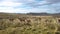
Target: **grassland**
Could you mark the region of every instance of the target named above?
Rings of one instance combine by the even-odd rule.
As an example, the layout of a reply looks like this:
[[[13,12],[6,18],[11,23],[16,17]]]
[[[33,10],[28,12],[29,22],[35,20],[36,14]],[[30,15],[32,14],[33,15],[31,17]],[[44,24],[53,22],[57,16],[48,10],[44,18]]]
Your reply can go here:
[[[13,15],[9,14],[8,16],[8,14],[6,15],[0,14],[0,34],[60,34],[60,24],[58,20],[59,18],[51,16],[38,16],[24,15]]]

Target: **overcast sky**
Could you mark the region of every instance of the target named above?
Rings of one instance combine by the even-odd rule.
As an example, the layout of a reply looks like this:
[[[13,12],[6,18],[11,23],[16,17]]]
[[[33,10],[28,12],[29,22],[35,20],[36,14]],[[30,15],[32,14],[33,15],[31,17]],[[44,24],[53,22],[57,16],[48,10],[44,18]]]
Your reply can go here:
[[[37,13],[42,12],[55,13],[59,13],[60,11],[60,0],[0,0],[0,12],[15,13],[22,13],[35,12],[39,12]]]

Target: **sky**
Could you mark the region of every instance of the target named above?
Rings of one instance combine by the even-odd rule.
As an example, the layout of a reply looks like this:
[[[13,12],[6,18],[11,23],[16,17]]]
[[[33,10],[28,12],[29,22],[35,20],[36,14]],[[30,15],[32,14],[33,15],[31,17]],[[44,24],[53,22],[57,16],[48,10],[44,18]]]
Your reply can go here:
[[[60,11],[60,0],[0,0],[0,12],[13,13],[25,13],[34,12],[39,13],[43,12],[52,13],[59,13]]]

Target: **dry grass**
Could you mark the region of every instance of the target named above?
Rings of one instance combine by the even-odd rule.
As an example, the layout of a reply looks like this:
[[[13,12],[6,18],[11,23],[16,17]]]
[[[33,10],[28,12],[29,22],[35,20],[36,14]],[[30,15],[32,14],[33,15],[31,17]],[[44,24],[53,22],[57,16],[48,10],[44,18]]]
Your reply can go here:
[[[8,18],[0,19],[0,34],[60,34],[60,23],[57,22],[57,17],[47,16],[24,16],[26,17],[22,16],[24,17],[20,17],[16,18],[18,17],[12,18]]]

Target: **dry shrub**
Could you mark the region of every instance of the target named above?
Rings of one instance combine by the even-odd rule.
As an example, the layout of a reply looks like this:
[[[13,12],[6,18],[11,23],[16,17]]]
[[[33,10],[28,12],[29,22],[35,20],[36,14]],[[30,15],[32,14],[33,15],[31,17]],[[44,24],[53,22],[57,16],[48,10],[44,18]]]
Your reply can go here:
[[[60,25],[57,25],[60,23],[56,23],[55,18],[51,17],[53,18],[47,18],[41,17],[43,18],[39,17],[27,17],[29,18],[25,17],[21,17],[19,18],[15,18],[11,20],[9,19],[2,19],[0,22],[0,30],[1,32],[0,33],[3,32],[3,34],[5,33],[6,34],[54,34],[54,33],[56,34],[60,34],[60,33],[56,31],[60,31]],[[2,30],[4,31],[1,31]]]

